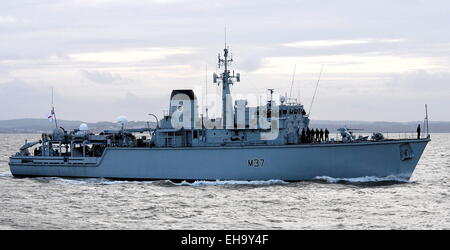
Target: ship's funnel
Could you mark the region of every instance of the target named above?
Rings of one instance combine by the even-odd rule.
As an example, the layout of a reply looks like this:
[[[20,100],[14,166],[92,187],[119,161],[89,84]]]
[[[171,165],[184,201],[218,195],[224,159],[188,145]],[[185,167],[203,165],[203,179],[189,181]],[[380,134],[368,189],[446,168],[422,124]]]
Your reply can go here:
[[[170,103],[169,114],[172,119],[176,123],[171,125],[178,128],[184,127],[182,128],[189,129],[194,128],[196,119],[197,111],[197,99],[195,95],[193,90],[188,89],[186,90],[173,90],[171,94]]]

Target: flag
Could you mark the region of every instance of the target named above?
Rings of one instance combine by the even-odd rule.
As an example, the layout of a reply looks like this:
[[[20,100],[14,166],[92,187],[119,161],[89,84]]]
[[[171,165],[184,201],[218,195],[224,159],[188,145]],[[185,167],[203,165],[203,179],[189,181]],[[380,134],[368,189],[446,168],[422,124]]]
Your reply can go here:
[[[48,118],[49,122],[53,122],[54,116],[55,114],[54,109],[53,107],[51,111],[47,116],[47,120]]]

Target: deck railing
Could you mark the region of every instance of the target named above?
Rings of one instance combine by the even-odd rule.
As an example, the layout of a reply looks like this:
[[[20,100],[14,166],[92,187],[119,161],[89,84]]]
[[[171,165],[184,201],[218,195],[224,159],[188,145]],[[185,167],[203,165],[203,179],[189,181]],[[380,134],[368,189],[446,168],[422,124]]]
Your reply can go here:
[[[404,131],[400,132],[379,132],[383,134],[384,138],[385,139],[389,140],[390,139],[417,139],[417,132],[413,131]],[[368,136],[369,141],[370,140],[373,134],[373,132],[354,132],[353,135],[354,135],[356,139],[360,136],[364,136],[362,137]],[[330,140],[341,141],[342,141],[342,136],[338,133],[330,134]],[[421,132],[420,138],[426,138],[427,136],[425,132]]]

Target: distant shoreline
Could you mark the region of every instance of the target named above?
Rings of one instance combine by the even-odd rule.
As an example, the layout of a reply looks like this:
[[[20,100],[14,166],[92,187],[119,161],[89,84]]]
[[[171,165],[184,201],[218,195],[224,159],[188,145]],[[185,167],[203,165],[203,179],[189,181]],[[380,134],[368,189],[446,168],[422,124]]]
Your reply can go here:
[[[418,124],[422,125],[422,132],[423,130],[423,121],[399,122],[390,122],[350,121],[312,120],[310,126],[312,128],[326,128],[330,131],[334,132],[339,128],[344,127],[358,129],[362,129],[361,133],[371,133],[375,132],[390,133],[394,133],[415,132]],[[15,119],[13,120],[0,120],[0,134],[36,134],[53,131],[55,125],[46,119]],[[72,130],[78,128],[81,123],[86,123],[91,131],[98,132],[109,129],[118,129],[119,127],[115,122],[105,122],[105,121],[92,123],[79,121],[59,120],[58,125],[63,127],[67,130]],[[430,133],[450,133],[450,122],[444,121],[429,121]],[[127,126],[130,128],[141,128],[149,126],[146,121],[130,121]],[[155,122],[149,122],[151,128],[156,126]]]

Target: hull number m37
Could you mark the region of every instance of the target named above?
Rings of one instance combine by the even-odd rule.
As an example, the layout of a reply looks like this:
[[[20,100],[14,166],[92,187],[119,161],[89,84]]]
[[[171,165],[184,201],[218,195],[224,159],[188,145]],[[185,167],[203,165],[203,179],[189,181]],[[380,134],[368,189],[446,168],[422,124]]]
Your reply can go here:
[[[264,166],[264,164],[265,160],[263,159],[251,159],[247,161],[247,163],[248,167],[252,167],[257,168]]]

